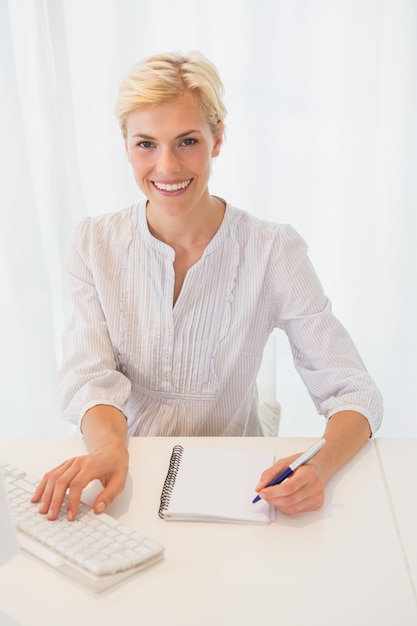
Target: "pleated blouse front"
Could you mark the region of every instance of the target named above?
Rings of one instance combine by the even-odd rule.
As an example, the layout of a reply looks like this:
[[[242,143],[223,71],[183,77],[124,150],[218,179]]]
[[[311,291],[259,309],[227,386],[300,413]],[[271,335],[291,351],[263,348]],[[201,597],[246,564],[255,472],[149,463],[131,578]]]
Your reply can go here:
[[[340,407],[360,407],[375,429],[380,418],[379,396],[349,336],[333,315],[328,301],[308,259],[305,243],[291,227],[264,222],[228,205],[222,224],[197,263],[188,270],[180,293],[173,307],[174,279],[174,250],[150,234],[146,219],[146,203],[142,202],[117,213],[83,220],[75,232],[68,256],[68,269],[73,306],[73,316],[64,337],[64,360],[60,378],[64,414],[70,422],[79,423],[87,409],[97,404],[110,404],[122,410],[127,417],[130,435],[177,436],[262,435],[257,413],[256,377],[264,346],[271,331],[278,326],[288,334],[295,357],[295,364],[306,383],[318,410],[328,417]],[[356,383],[347,385],[342,382],[347,370]]]

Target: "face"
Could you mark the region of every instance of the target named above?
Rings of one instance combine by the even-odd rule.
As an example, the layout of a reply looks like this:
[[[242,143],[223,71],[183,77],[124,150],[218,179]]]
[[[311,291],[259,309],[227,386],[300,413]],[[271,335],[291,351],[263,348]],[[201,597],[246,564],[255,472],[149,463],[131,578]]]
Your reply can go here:
[[[192,210],[204,209],[210,198],[207,186],[211,171],[212,158],[219,154],[222,141],[221,137],[214,137],[210,127],[199,107],[188,97],[179,97],[165,103],[130,113],[127,119],[126,151],[138,186],[148,199],[148,206],[167,215],[182,215]]]

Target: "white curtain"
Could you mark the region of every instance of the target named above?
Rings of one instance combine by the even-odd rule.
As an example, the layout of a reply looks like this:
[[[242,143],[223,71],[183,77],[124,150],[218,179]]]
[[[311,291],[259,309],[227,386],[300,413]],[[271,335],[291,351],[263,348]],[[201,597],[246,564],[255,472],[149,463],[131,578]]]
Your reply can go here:
[[[226,144],[214,170],[210,191],[261,217],[293,224],[309,243],[310,255],[339,318],[346,324],[385,398],[386,416],[380,435],[417,436],[417,403],[413,392],[417,379],[417,4],[412,0],[216,0],[204,3],[194,0],[147,2],[133,0],[0,0],[0,284],[1,372],[2,413],[0,434],[44,435],[70,432],[60,417],[56,379],[60,358],[60,336],[70,312],[65,283],[64,255],[71,228],[85,215],[118,210],[141,197],[131,177],[113,110],[119,80],[135,61],[158,51],[199,49],[216,63],[226,87],[228,112]],[[282,435],[319,435],[323,425],[294,369],[286,338],[278,334],[277,386],[282,407],[281,430]]]

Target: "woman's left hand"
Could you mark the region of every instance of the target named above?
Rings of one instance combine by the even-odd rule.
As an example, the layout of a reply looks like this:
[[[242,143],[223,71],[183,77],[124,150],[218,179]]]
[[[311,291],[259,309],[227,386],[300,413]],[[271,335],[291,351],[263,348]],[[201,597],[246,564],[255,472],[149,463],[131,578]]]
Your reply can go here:
[[[324,494],[325,482],[318,465],[313,462],[311,462],[298,468],[290,477],[280,484],[268,488],[267,485],[271,481],[291,463],[299,456],[295,455],[279,460],[262,474],[256,489],[262,499],[272,505],[280,512],[290,515],[294,515],[300,512],[312,511],[321,508],[324,502]]]

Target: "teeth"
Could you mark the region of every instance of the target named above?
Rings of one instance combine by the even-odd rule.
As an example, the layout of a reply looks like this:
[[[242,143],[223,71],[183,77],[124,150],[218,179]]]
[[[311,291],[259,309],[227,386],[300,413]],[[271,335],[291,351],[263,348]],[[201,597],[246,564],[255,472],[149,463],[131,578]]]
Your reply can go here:
[[[154,181],[154,185],[159,189],[165,191],[177,191],[185,188],[191,183],[191,179],[186,180],[180,183],[172,184],[167,184],[161,183]]]

